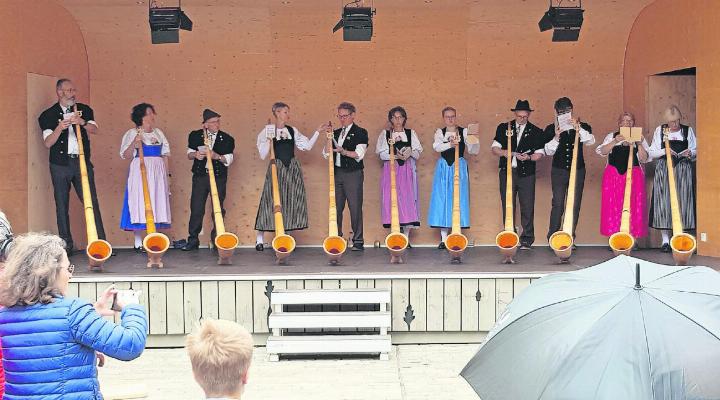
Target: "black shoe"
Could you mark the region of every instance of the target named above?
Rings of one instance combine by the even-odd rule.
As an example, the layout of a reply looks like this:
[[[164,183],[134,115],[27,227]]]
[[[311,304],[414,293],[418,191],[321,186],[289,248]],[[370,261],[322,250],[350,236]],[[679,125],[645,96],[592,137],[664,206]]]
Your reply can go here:
[[[198,250],[199,248],[199,242],[188,241],[188,243],[180,250],[185,251],[189,251]]]
[[[71,247],[65,249],[68,258],[70,258],[74,253],[75,255],[76,250]]]
[[[407,247],[408,248],[412,248],[412,247],[410,243],[411,242],[408,242]]]
[[[146,253],[146,251],[143,246],[138,246],[140,247],[135,247],[134,249],[136,253]]]
[[[264,244],[262,243],[257,243],[255,247],[256,251],[264,251]]]
[[[577,250],[577,245],[573,244],[572,246],[572,250],[574,251]]]
[[[364,251],[364,245],[360,244],[355,244],[357,245],[353,245],[353,248],[352,246],[351,251]]]
[[[444,242],[440,242],[437,248],[442,250],[446,249],[446,246]]]
[[[664,253],[668,253],[671,252],[671,249],[669,244],[667,243],[663,243],[661,247],[661,251]]]

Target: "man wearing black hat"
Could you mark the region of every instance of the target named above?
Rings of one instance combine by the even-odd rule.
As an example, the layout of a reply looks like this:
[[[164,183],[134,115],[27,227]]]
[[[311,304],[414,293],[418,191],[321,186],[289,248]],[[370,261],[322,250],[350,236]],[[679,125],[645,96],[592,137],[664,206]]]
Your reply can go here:
[[[551,176],[552,193],[553,193],[549,227],[547,235],[548,240],[551,235],[561,229],[569,180],[576,129],[563,129],[558,123],[562,116],[570,113],[572,126],[577,122],[577,117],[572,115],[573,105],[570,99],[566,97],[557,99],[554,106],[556,113],[556,121],[546,127],[544,134],[546,143],[544,149],[547,156],[553,156]],[[577,152],[577,167],[575,191],[573,237],[575,236],[575,229],[578,222],[585,176],[585,167],[582,146]],[[579,140],[585,147],[595,144],[595,138],[592,134],[592,127],[588,124],[580,122],[580,136]]]
[[[534,241],[534,206],[535,202],[536,162],[543,156],[544,139],[543,130],[529,122],[529,117],[532,111],[528,100],[518,100],[515,107],[511,110],[515,115],[515,120],[498,124],[495,137],[491,146],[492,153],[500,158],[499,163],[499,186],[504,220],[505,213],[507,178],[507,163],[508,127],[512,132],[511,149],[513,156],[511,161],[512,171],[512,179],[513,207],[517,197],[519,200],[522,231],[520,237],[520,249],[530,249]]]
[[[198,236],[202,228],[206,202],[211,189],[206,164],[206,157],[211,157],[217,186],[218,194],[223,216],[225,212],[223,205],[226,194],[227,170],[233,161],[234,141],[232,136],[220,130],[220,115],[209,109],[204,109],[203,114],[203,129],[190,132],[188,139],[188,159],[193,160],[192,172],[193,172],[190,210],[189,235],[186,245],[181,250],[186,251],[199,249],[199,241]],[[204,141],[205,132],[207,132],[210,148],[206,148]],[[211,242],[215,239],[216,231],[214,227],[211,233]]]

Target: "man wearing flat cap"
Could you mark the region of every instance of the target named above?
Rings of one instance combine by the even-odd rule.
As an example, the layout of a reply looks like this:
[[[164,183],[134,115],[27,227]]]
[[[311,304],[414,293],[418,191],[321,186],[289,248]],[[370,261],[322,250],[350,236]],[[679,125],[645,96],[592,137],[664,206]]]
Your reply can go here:
[[[543,130],[529,122],[529,118],[532,111],[528,100],[518,100],[515,107],[510,110],[516,115],[513,121],[500,123],[497,127],[495,136],[491,146],[492,153],[499,158],[499,187],[504,221],[505,213],[507,178],[507,166],[508,132],[512,132],[510,144],[513,157],[511,161],[512,179],[513,207],[517,198],[519,200],[522,231],[520,235],[520,249],[530,249],[534,241],[534,207],[535,201],[536,163],[543,155],[544,139]]]
[[[186,244],[181,250],[188,251],[199,249],[199,241],[198,236],[202,228],[208,194],[210,193],[210,181],[206,167],[207,163],[206,157],[210,157],[212,161],[219,199],[223,216],[226,214],[223,205],[226,194],[227,174],[228,168],[233,161],[234,141],[233,137],[229,134],[220,130],[220,114],[206,108],[203,112],[203,129],[193,131],[189,133],[187,155],[189,160],[193,160],[192,171],[193,175],[190,207],[189,236]],[[212,231],[210,241],[214,242],[216,231],[215,226]],[[205,137],[206,133],[209,140],[209,149],[205,144]]]

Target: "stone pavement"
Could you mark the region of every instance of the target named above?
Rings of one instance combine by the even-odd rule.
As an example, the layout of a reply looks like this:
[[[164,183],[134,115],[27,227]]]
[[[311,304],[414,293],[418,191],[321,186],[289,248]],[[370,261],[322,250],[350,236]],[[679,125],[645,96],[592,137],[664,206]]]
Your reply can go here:
[[[416,400],[425,399],[478,400],[477,396],[459,373],[478,348],[477,344],[455,345],[408,345],[394,346],[389,361],[361,358],[329,359],[295,359],[267,362],[264,346],[255,349],[244,400],[333,400],[337,399],[368,400]],[[193,379],[189,361],[184,349],[149,349],[139,358],[129,363],[108,359],[105,367],[99,369],[99,376],[105,400],[133,398],[144,398],[156,400],[166,400],[203,399],[203,393]],[[134,393],[148,397],[132,397]]]

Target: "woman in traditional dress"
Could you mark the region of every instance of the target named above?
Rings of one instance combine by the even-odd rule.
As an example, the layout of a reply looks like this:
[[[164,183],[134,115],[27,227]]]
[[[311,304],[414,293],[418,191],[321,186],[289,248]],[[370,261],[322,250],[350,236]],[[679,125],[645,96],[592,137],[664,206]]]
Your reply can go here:
[[[401,227],[401,231],[409,237],[410,229],[419,227],[418,182],[417,183],[416,162],[423,149],[415,131],[405,127],[407,120],[407,114],[404,108],[398,106],[391,109],[388,113],[388,120],[390,128],[381,131],[376,146],[376,152],[383,161],[383,167],[380,184],[381,188],[381,219],[384,227],[389,228],[391,224],[391,190],[389,140],[394,140],[394,146],[396,162],[396,186],[399,220]]]
[[[155,127],[155,108],[150,104],[142,103],[133,107],[131,118],[136,127],[127,131],[123,136],[120,149],[120,155],[122,159],[131,159],[124,198],[120,224],[121,229],[134,232],[134,246],[137,251],[142,251],[142,231],[146,230],[144,195],[141,176],[138,150],[142,145],[149,192],[156,229],[169,229],[171,225],[171,216],[169,182],[170,174],[168,164],[168,159],[170,152],[169,142],[162,131]]]
[[[453,191],[454,176],[455,144],[459,144],[460,196],[460,222],[461,228],[469,228],[470,223],[469,200],[469,183],[467,163],[464,157],[465,150],[471,154],[478,154],[480,150],[480,142],[467,143],[468,134],[467,129],[458,126],[456,120],[456,110],[451,107],[447,107],[442,111],[445,127],[437,129],[434,136],[433,149],[441,155],[436,164],[428,216],[428,223],[431,227],[440,228],[441,240],[438,249],[446,249],[444,242],[452,225]]]
[[[308,219],[306,195],[301,167],[299,162],[295,157],[294,150],[308,151],[312,149],[319,135],[317,130],[309,140],[298,129],[287,124],[290,118],[288,104],[279,102],[272,105],[272,112],[275,120],[273,124],[267,125],[257,136],[257,146],[260,157],[263,161],[269,154],[271,140],[274,149],[283,219],[285,233],[292,231],[306,229],[308,225]],[[257,232],[256,245],[256,251],[264,251],[264,237],[263,232],[275,231],[272,189],[271,166],[268,165],[266,176],[256,218],[255,227]]]
[[[664,111],[664,116],[666,123],[656,128],[649,151],[650,158],[658,160],[656,164],[650,213],[650,227],[661,230],[662,236],[661,250],[666,253],[671,251],[669,243],[671,235],[672,225],[669,190],[663,132],[667,128],[675,176],[677,193],[683,227],[686,231],[695,229],[695,192],[692,163],[697,150],[696,137],[692,127],[680,124],[682,115],[677,106],[673,105]]]
[[[607,134],[601,145],[596,148],[596,153],[603,157],[607,157],[607,163],[603,175],[600,230],[601,234],[608,237],[619,231],[623,208],[629,153],[629,144],[618,130]],[[644,171],[641,164],[648,161],[649,146],[644,137],[641,142],[635,144],[633,151],[632,179],[630,213],[630,233],[635,239],[647,236],[647,209]],[[633,114],[626,112],[621,114],[618,120],[619,127],[633,127],[635,120]]]

